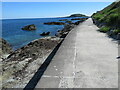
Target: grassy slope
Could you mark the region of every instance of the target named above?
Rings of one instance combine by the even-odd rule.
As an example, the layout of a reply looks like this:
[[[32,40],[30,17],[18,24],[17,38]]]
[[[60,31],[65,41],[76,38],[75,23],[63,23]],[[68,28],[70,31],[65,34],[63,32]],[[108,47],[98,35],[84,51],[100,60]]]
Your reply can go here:
[[[94,13],[92,16],[92,18],[98,22],[99,22],[100,25],[102,22],[103,26],[102,24],[100,31],[105,32],[113,32],[109,35],[118,35],[116,34],[120,33],[120,24],[119,26],[120,22],[120,0],[117,1],[119,2],[114,2],[110,5],[102,10],[97,12],[98,13]]]

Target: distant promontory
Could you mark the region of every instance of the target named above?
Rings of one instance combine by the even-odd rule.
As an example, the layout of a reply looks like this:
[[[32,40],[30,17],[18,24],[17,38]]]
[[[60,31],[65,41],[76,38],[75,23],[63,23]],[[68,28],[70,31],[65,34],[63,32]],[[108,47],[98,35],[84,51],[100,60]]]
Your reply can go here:
[[[68,17],[88,17],[88,16],[81,14],[73,14]]]

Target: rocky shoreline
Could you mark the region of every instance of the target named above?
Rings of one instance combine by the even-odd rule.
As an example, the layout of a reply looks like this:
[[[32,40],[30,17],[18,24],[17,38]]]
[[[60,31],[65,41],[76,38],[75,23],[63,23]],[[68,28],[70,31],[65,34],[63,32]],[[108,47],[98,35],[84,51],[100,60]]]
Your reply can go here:
[[[77,21],[79,22],[64,25],[64,27],[63,29],[58,31],[54,37],[47,37],[35,40],[26,45],[21,48],[14,51],[10,51],[12,50],[10,49],[9,48],[10,52],[8,52],[9,56],[5,58],[1,58],[2,64],[2,76],[0,76],[0,77],[2,80],[2,87],[3,89],[8,88],[24,88],[29,81],[33,76],[38,69],[43,63],[49,55],[53,50],[65,37],[72,29],[73,28],[80,23],[84,21],[84,20],[82,21]],[[7,46],[9,46],[8,44]]]
[[[24,88],[25,86],[29,81],[38,69],[43,63],[48,56],[52,51],[58,43],[60,43],[62,39],[57,37],[47,37],[39,39],[38,39],[31,42],[27,45],[22,47],[22,48],[16,50],[9,55],[6,59],[2,59],[2,67],[3,71],[2,72],[2,76],[0,78],[2,78],[2,86],[3,90],[5,88]]]

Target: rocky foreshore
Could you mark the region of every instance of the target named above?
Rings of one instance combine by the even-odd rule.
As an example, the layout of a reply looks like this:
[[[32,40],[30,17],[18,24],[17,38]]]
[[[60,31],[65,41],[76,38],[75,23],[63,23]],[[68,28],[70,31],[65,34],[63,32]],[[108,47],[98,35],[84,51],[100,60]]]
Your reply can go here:
[[[86,19],[81,19],[81,20],[74,23],[71,23],[65,24],[63,29],[62,30],[58,30],[56,34],[54,35],[58,37],[63,37],[67,34],[77,25],[78,25],[84,21],[88,19],[89,18],[84,18]]]
[[[0,78],[2,78],[2,88],[24,88],[25,86],[33,76],[38,69],[43,63],[48,56],[57,45],[62,39],[58,37],[47,37],[39,39],[38,39],[31,42],[27,45],[22,47],[23,48],[18,49],[10,54],[7,58],[2,60],[2,67],[3,71],[2,71],[3,73],[1,74],[3,74]]]
[[[49,55],[53,50],[65,37],[72,29],[73,28],[80,23],[84,21],[77,21],[79,22],[69,24],[65,24],[63,29],[58,31],[54,37],[47,37],[35,40],[26,45],[21,48],[14,51],[10,52],[10,54],[7,58],[3,58],[2,61],[2,75],[0,77],[2,80],[2,88],[24,88],[27,84],[29,81],[33,76],[38,69],[43,63]]]
[[[71,29],[75,27],[75,24],[67,24],[63,26],[65,27],[61,30],[58,30],[56,34],[55,35],[55,36],[60,37],[62,38],[63,36],[69,33],[69,31],[73,30]]]

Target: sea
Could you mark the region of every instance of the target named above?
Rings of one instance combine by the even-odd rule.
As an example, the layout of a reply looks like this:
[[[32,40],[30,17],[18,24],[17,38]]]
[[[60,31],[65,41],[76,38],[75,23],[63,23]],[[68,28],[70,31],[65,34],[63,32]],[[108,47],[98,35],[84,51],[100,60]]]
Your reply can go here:
[[[64,21],[60,21],[58,20],[66,19],[71,20],[73,18],[79,18],[77,17],[70,17],[72,18],[68,17],[70,18],[39,18],[23,19],[2,19],[2,38],[6,40],[11,46],[13,50],[15,50],[22,47],[32,41],[36,39],[42,38],[45,36],[40,36],[40,34],[44,32],[48,32],[49,30],[50,34],[49,36],[55,36],[55,35],[58,30],[62,30],[64,26],[65,25],[46,25],[42,23],[49,22],[66,22]],[[29,24],[34,24],[36,26],[36,30],[32,31],[27,31],[20,29],[23,27],[27,25],[31,25]],[[72,20],[72,22],[76,22],[78,20]],[[85,18],[83,17],[78,17],[81,18]]]

